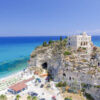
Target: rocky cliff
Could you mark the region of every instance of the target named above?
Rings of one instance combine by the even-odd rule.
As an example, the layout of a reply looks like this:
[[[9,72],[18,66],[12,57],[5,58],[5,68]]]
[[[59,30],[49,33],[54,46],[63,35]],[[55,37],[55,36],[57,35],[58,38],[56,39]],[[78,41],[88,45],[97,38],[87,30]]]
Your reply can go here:
[[[41,46],[35,49],[36,50],[32,52],[31,57],[29,63],[29,67],[36,67],[46,69],[52,76],[53,80],[57,82],[60,81],[67,81],[67,82],[69,85],[74,82],[77,82],[77,84],[82,84],[82,83],[91,85],[92,86],[100,86],[100,52],[99,48],[95,47],[93,47],[93,51],[91,55],[89,54],[87,54],[86,50],[84,48],[80,48],[76,51],[71,49],[72,48],[66,48],[66,44],[67,40],[65,39],[61,41],[56,41],[49,44],[45,46]],[[100,97],[95,96],[96,100],[99,100],[100,98]],[[94,97],[95,93],[91,93]],[[89,89],[87,90],[90,94]],[[100,92],[100,88],[96,88],[99,89]]]

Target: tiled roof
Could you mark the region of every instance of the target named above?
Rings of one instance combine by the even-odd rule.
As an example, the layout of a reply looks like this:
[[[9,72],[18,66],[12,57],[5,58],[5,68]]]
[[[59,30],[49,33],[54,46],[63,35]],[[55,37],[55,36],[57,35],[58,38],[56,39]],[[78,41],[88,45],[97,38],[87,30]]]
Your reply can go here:
[[[19,91],[27,87],[27,86],[23,81],[21,82],[11,86],[10,89],[11,89],[17,92],[18,91]]]
[[[17,92],[18,91],[19,91],[27,87],[28,86],[24,83],[26,83],[34,79],[35,78],[30,78],[28,79],[23,81],[13,85],[10,87],[9,88]]]

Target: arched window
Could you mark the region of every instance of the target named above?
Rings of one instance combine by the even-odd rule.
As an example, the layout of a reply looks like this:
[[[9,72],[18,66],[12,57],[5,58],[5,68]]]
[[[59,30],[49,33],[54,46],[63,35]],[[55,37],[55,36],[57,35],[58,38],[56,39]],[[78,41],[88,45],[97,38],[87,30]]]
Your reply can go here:
[[[82,47],[82,43],[81,41],[81,45]]]
[[[85,43],[84,41],[84,45],[87,45]]]

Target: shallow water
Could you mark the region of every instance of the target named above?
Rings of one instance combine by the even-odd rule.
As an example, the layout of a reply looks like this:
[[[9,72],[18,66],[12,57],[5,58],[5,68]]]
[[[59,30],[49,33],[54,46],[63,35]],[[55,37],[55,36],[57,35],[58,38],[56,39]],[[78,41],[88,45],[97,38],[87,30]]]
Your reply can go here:
[[[4,77],[19,71],[24,69],[26,68],[28,64],[27,61],[29,60],[31,52],[38,46],[42,44],[45,41],[49,42],[47,41],[52,40],[58,40],[59,38],[59,36],[53,36],[55,37],[48,36],[50,37],[0,37],[0,78]]]

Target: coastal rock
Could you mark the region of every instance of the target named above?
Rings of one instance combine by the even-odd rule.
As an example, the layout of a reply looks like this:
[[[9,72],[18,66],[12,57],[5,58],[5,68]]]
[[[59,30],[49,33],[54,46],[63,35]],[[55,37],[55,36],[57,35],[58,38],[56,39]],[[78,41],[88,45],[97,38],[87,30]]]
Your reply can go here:
[[[29,63],[29,67],[37,67],[46,69],[52,76],[53,80],[57,82],[61,81],[65,81],[70,85],[72,84],[70,83],[76,82],[81,85],[82,83],[86,84],[90,84],[92,86],[99,86],[100,84],[100,52],[93,51],[91,55],[90,54],[86,54],[86,52],[77,52],[69,48],[65,48],[64,44],[63,46],[63,41],[61,42],[56,42],[51,45],[44,47],[43,46],[39,47],[34,51],[32,52],[31,57]],[[97,91],[91,94],[94,96],[92,97],[97,96],[95,95],[98,90],[97,88]],[[65,54],[66,50],[71,52],[71,54],[67,52],[66,56]],[[87,90],[90,94],[91,88]],[[97,98],[96,100],[98,100]]]
[[[75,80],[72,81],[78,80],[82,82],[82,83],[95,84],[91,81],[95,81],[94,80],[98,82],[97,84],[100,85],[100,81],[98,79],[99,76],[95,76],[98,74],[99,74],[98,70],[100,61],[100,54],[98,53],[96,53],[96,55],[94,59],[91,59],[91,55],[88,55],[84,53],[81,54],[77,52],[77,54],[76,52],[74,56],[74,50],[72,55],[69,55],[65,56],[63,52],[64,52],[64,49],[61,48],[61,50],[58,49],[59,46],[56,46],[56,43],[55,46],[56,47],[50,46],[37,48],[36,50],[32,52],[29,64],[30,68],[32,66],[37,67],[41,67],[48,70],[48,72],[50,72],[52,76],[55,81],[63,81],[63,77],[65,79],[66,77],[67,81],[69,81],[68,78],[74,76],[74,78]],[[86,78],[85,80],[81,78],[84,76]],[[66,60],[66,57],[70,58]],[[93,79],[93,77],[94,75],[95,77],[95,79]],[[60,42],[59,45],[61,45]]]

